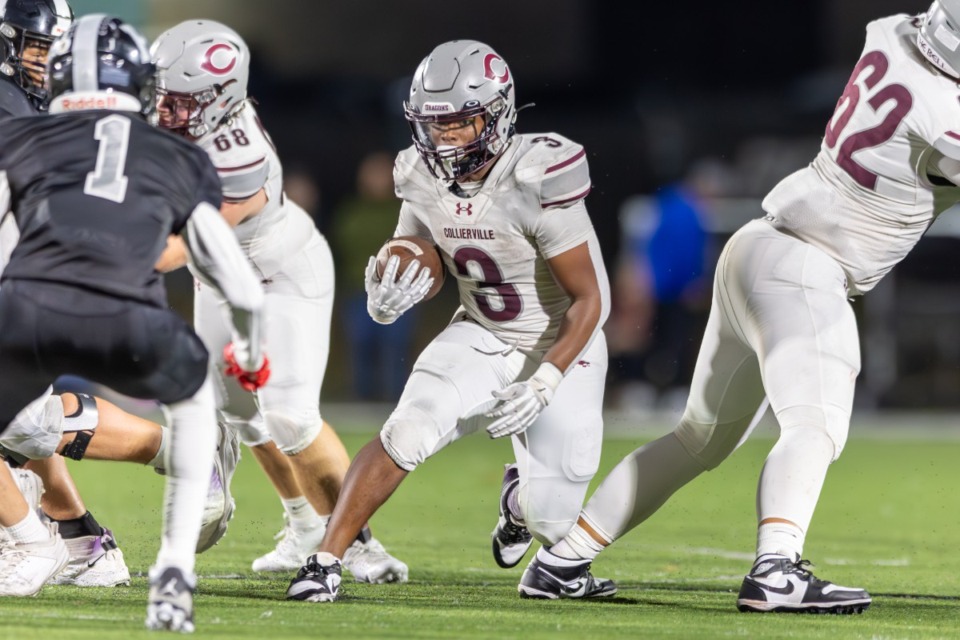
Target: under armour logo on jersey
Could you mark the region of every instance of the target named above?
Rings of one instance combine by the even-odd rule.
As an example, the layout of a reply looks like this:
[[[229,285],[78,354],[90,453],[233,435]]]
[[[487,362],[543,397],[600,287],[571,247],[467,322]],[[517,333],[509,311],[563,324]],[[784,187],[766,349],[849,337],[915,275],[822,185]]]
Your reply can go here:
[[[225,75],[231,72],[234,68],[237,62],[237,52],[229,45],[225,43],[218,43],[211,46],[206,52],[204,56],[204,60],[199,67],[204,70],[214,75]]]
[[[472,208],[472,203],[457,203],[456,205],[455,214],[459,216],[464,215],[471,216],[473,215]]]
[[[488,79],[493,80],[501,84],[505,84],[509,81],[510,75],[509,69],[503,59],[495,53],[488,53],[484,59],[484,76]]]

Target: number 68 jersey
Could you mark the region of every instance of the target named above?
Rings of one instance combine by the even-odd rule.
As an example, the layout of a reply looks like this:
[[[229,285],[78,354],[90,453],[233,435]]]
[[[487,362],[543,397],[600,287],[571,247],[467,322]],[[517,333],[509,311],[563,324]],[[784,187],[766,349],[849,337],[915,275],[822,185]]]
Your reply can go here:
[[[224,202],[239,202],[248,199],[264,189],[268,200],[260,212],[235,226],[234,232],[245,254],[261,278],[269,278],[281,270],[283,263],[303,249],[316,231],[315,223],[301,208],[292,204],[284,195],[282,166],[272,141],[260,122],[253,105],[248,98],[243,106],[231,119],[195,141],[208,154],[220,177]]]
[[[448,270],[457,280],[461,305],[458,316],[466,315],[504,340],[528,351],[546,350],[556,339],[559,325],[571,301],[553,277],[545,261],[586,242],[590,248],[602,295],[609,301],[609,288],[593,227],[583,202],[591,187],[588,164],[583,147],[555,133],[516,135],[478,188],[454,191],[431,175],[412,146],[397,156],[394,173],[396,193],[403,201],[396,235],[415,235],[431,239],[438,245]]]
[[[769,222],[830,254],[845,270],[849,294],[858,295],[868,291],[909,252],[939,214],[960,200],[960,188],[937,176],[936,163],[945,157],[960,160],[960,85],[927,62],[916,45],[919,23],[915,17],[899,15],[876,20],[867,26],[865,47],[824,133],[820,152],[811,165],[780,182],[762,202]]]

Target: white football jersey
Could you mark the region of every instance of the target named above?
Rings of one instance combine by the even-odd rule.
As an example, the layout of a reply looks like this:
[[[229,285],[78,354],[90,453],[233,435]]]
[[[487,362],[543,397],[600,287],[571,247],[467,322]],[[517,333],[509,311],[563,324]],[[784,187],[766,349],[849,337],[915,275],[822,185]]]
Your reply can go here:
[[[767,221],[825,251],[844,267],[851,296],[868,291],[909,252],[940,213],[960,201],[960,189],[936,175],[935,163],[944,156],[960,160],[960,89],[956,81],[938,71],[922,57],[916,45],[918,24],[913,16],[899,15],[876,20],[867,25],[865,47],[825,132],[820,152],[811,165],[782,180],[763,201]]]
[[[259,213],[242,222],[234,228],[239,243],[261,278],[268,278],[279,270],[283,262],[303,249],[311,238],[316,226],[300,207],[286,207],[286,197],[283,192],[282,166],[272,141],[260,122],[253,105],[248,99],[236,115],[196,141],[209,155],[220,177],[225,202],[245,200],[253,196],[262,188],[266,190],[267,203]]]
[[[448,270],[457,280],[461,305],[459,311],[506,341],[526,350],[546,350],[556,339],[560,322],[571,302],[550,272],[546,260],[584,243],[589,243],[606,309],[609,308],[609,287],[595,232],[583,202],[591,187],[587,158],[583,147],[555,133],[515,135],[478,190],[468,197],[454,193],[429,172],[412,146],[397,156],[394,174],[397,195],[403,200],[396,235],[415,235],[431,239],[438,245]]]

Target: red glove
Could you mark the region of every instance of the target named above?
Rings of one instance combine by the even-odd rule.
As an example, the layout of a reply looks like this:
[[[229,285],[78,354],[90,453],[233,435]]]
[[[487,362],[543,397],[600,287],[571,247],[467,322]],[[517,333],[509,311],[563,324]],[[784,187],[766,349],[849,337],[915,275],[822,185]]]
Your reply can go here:
[[[233,343],[229,343],[224,349],[223,355],[226,365],[224,373],[228,376],[235,377],[242,388],[248,391],[255,391],[267,383],[270,373],[269,362],[265,354],[263,358],[263,363],[259,369],[255,371],[248,371],[240,367],[235,356]]]

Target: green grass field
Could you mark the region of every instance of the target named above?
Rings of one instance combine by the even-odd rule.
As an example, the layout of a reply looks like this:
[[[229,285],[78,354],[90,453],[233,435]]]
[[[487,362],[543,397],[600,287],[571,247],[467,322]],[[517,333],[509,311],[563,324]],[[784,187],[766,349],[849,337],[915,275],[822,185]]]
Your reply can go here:
[[[873,606],[862,616],[831,616],[739,614],[735,608],[736,591],[753,558],[755,481],[771,441],[760,433],[719,468],[684,488],[654,517],[610,548],[594,564],[594,574],[617,579],[620,593],[608,601],[520,601],[515,588],[525,562],[510,571],[497,568],[489,552],[489,534],[495,523],[502,464],[510,458],[509,446],[477,435],[455,444],[410,476],[373,522],[375,534],[410,567],[410,584],[374,586],[345,582],[342,599],[334,604],[292,603],[282,599],[290,576],[263,577],[250,572],[250,561],[272,547],[272,536],[281,526],[281,506],[250,454],[246,453],[233,483],[238,511],[223,542],[197,559],[201,583],[196,603],[197,636],[215,638],[714,638],[723,637],[903,639],[960,637],[960,501],[960,441],[956,438],[919,437],[865,438],[855,431],[843,456],[831,470],[805,549],[818,574],[835,582],[866,587],[874,596]],[[133,639],[158,636],[142,629],[146,596],[145,574],[158,549],[162,478],[139,466],[83,462],[72,466],[89,506],[101,522],[115,530],[135,578],[131,586],[112,589],[45,588],[38,598],[0,600],[0,637],[21,640],[59,638]],[[642,440],[612,439],[606,443],[600,476]],[[352,453],[370,439],[377,424],[361,425],[343,438]]]

